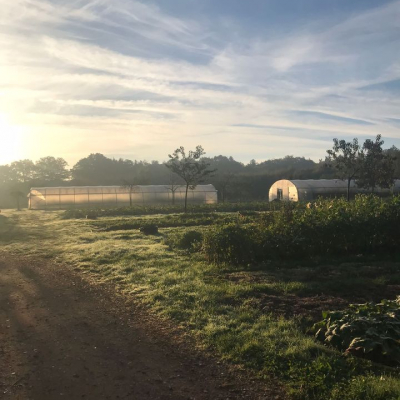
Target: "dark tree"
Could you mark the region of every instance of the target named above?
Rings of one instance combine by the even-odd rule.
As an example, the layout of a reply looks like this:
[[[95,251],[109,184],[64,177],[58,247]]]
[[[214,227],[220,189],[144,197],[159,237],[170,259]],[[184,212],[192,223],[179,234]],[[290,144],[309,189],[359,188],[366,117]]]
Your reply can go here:
[[[361,172],[356,185],[361,188],[370,189],[373,193],[376,187],[387,188],[391,188],[394,183],[394,176],[395,168],[394,164],[395,158],[381,148],[384,143],[381,139],[381,135],[377,135],[374,141],[369,139],[366,140],[363,145],[363,163]]]
[[[398,149],[394,146],[392,146],[392,147],[386,150],[385,149],[385,153],[391,156],[394,164],[394,175],[395,179],[400,179],[400,150]]]
[[[57,158],[49,156],[50,157],[44,157],[38,160],[35,165],[35,178],[41,181],[52,182],[65,180],[69,178],[70,173],[67,169],[67,162],[62,158]]]
[[[15,202],[16,203],[17,211],[21,211],[20,200],[25,197],[25,195],[21,190],[15,189],[10,192],[10,194],[11,196]]]
[[[36,168],[34,162],[28,159],[24,159],[26,160],[21,160],[13,162],[10,165],[11,172],[15,177],[15,179],[19,182],[26,182],[30,181],[34,179],[35,175]]]
[[[187,197],[189,188],[193,189],[200,183],[204,182],[204,179],[212,174],[214,170],[209,169],[209,163],[202,158],[205,154],[204,149],[199,144],[194,151],[190,151],[187,155],[183,146],[174,151],[174,153],[169,155],[169,161],[164,165],[184,180],[186,188],[185,195],[185,212],[187,212]]]
[[[116,184],[124,178],[117,172],[113,160],[99,153],[92,154],[78,161],[73,167],[71,171],[73,180],[78,184],[91,185],[108,185]]]
[[[350,187],[351,181],[358,178],[363,167],[363,150],[358,143],[358,139],[354,138],[352,142],[347,142],[344,140],[335,139],[333,139],[334,144],[332,150],[327,150],[328,156],[328,165],[332,166],[337,170],[339,178],[347,181],[347,199],[349,202],[350,196]]]
[[[224,173],[218,174],[216,181],[216,185],[220,193],[222,202],[224,203],[226,199],[228,189],[233,183],[235,179],[236,175],[232,172],[226,172]]]
[[[17,181],[17,176],[15,175],[15,171],[9,166],[11,165],[1,165],[0,168],[0,184],[4,184],[2,185],[12,182]]]

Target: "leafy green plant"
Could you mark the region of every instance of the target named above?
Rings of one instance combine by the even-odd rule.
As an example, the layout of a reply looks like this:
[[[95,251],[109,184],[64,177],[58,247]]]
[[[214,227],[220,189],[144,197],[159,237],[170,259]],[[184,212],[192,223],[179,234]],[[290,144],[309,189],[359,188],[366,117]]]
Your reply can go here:
[[[217,227],[205,236],[204,249],[206,257],[210,261],[218,263],[239,263],[260,262],[270,259],[297,259],[318,256],[331,255],[335,256],[397,252],[400,247],[400,197],[393,197],[389,199],[382,199],[375,196],[369,196],[362,195],[356,197],[355,201],[349,202],[343,199],[321,199],[305,207],[301,205],[283,204],[279,211],[254,220],[254,225],[246,227],[243,240],[239,243],[232,227]],[[240,251],[241,257],[237,257],[236,247]],[[238,227],[238,232],[244,232]],[[244,245],[248,246],[246,251]]]
[[[332,346],[349,354],[369,359],[376,362],[394,366],[400,364],[400,296],[393,301],[385,300],[377,304],[373,303],[357,304],[350,305],[349,309],[342,311],[338,311],[324,312],[322,321],[314,325],[315,337],[324,344]]]
[[[201,247],[203,238],[203,234],[201,232],[194,230],[188,230],[190,231],[178,232],[170,233],[164,241],[168,245],[172,248],[181,249],[179,250],[198,251]]]
[[[255,258],[255,242],[251,228],[244,227],[236,224],[232,224],[220,227],[219,227],[206,233],[203,240],[203,246],[207,260],[218,264],[229,263],[236,265],[245,264],[251,261]]]

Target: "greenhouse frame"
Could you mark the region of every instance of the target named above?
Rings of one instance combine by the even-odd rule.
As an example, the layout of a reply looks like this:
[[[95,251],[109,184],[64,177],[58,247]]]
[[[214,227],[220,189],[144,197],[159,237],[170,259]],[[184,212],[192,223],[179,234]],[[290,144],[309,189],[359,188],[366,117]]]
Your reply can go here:
[[[98,207],[123,207],[132,205],[137,206],[156,205],[184,204],[186,187],[184,185],[176,187],[172,187],[168,185],[137,185],[130,190],[129,187],[117,186],[76,186],[54,187],[33,187],[28,195],[29,205],[29,209],[36,210],[77,208]],[[193,189],[188,189],[188,204],[214,204],[218,202],[217,197],[217,191],[213,185],[198,185]]]
[[[330,198],[347,196],[347,181],[336,179],[304,180],[288,180],[284,179],[276,182],[272,185],[269,191],[269,201],[277,200],[288,201],[309,201],[317,199],[319,197],[326,197]],[[390,189],[375,188],[374,194],[381,196],[388,196],[392,194],[400,194],[400,180],[396,180],[392,188]],[[351,180],[350,187],[350,194],[352,198],[357,194],[370,194],[372,190],[362,189],[357,187],[355,182]]]

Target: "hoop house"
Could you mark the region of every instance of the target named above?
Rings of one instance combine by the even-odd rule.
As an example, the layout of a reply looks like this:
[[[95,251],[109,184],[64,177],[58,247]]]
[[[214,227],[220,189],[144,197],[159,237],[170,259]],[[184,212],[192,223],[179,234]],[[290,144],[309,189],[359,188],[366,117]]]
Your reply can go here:
[[[138,185],[131,189],[119,186],[92,186],[60,187],[40,187],[32,188],[28,196],[30,209],[60,209],[90,207],[120,207],[132,205],[153,205],[183,204],[185,197],[185,186],[179,186],[173,193],[171,189],[168,185]],[[189,189],[188,194],[188,204],[213,204],[217,203],[217,191],[213,185],[197,185],[194,190]]]
[[[272,185],[269,191],[269,201],[272,201],[276,199],[286,201],[308,201],[313,200],[319,197],[345,197],[347,194],[347,182],[337,179],[327,180],[329,179],[322,179],[320,180],[279,180]],[[374,193],[380,196],[388,196],[391,194],[400,194],[400,180],[396,180],[394,186],[390,189],[375,188]],[[351,196],[358,194],[367,194],[372,192],[370,190],[362,189],[357,187],[354,181],[351,181],[350,192]]]

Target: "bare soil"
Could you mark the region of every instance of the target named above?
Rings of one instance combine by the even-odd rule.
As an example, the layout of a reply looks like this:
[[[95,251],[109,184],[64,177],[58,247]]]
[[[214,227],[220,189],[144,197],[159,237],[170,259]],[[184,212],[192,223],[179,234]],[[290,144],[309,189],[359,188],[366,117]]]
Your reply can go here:
[[[118,294],[110,285],[99,286],[64,267],[51,262],[20,257],[2,256],[0,260],[0,398],[17,400],[80,399],[284,399],[283,392],[273,380],[268,386],[242,371],[230,367],[195,348],[189,337],[156,317],[134,300]]]

